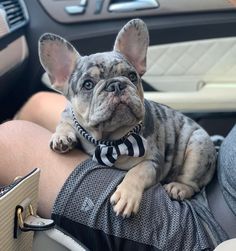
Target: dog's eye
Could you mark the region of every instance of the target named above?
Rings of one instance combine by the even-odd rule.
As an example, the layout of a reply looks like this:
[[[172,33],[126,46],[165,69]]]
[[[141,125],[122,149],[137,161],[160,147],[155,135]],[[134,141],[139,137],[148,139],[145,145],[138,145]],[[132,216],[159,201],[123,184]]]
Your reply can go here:
[[[83,88],[87,89],[85,90],[90,90],[94,88],[95,84],[90,80],[85,80],[83,84]]]
[[[137,76],[135,72],[130,72],[128,76],[131,82],[133,82],[133,83],[137,81]]]

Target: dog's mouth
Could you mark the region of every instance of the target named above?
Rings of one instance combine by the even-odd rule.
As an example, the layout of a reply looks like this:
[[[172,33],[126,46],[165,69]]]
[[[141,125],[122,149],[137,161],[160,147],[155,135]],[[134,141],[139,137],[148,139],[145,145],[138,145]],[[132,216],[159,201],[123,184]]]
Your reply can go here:
[[[103,130],[109,131],[113,131],[118,128],[124,126],[132,126],[136,124],[141,120],[142,120],[142,114],[141,103],[137,105],[124,99],[120,98],[119,101],[111,102],[103,106],[104,109],[102,109],[98,112],[95,111],[90,120],[90,126],[94,127],[95,128],[101,128],[102,125]]]
[[[115,114],[124,115],[126,114],[124,113],[130,113],[132,116],[133,117],[137,119],[138,121],[138,117],[137,114],[133,111],[132,106],[129,105],[129,104],[122,102],[119,103],[115,105],[114,106],[111,112],[110,117],[108,117],[106,121],[110,122],[114,118]]]

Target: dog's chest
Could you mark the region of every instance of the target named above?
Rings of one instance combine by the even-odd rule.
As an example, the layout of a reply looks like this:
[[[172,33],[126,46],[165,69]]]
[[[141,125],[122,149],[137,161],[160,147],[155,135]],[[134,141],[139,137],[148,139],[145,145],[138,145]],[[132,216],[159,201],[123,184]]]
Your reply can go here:
[[[143,137],[147,140],[147,146],[145,155],[142,157],[135,157],[123,155],[119,156],[115,163],[115,167],[124,170],[128,170],[144,160],[150,160],[156,163],[163,163],[162,165],[168,172],[173,165],[177,167],[182,166],[184,160],[185,152],[186,145],[192,133],[196,128],[196,124],[195,124],[183,115],[178,113],[167,107],[145,100],[145,112],[144,125],[142,133]],[[77,135],[80,139],[83,148],[88,155],[93,156],[95,151],[96,146],[85,139],[81,135]]]

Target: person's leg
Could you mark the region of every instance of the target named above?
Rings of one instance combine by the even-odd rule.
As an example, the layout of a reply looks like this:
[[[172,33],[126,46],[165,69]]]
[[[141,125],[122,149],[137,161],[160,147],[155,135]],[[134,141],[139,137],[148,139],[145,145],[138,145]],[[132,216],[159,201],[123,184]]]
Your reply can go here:
[[[38,213],[44,217],[50,217],[51,210],[56,197],[66,179],[77,165],[87,158],[87,155],[78,150],[74,150],[71,152],[63,155],[51,151],[49,147],[49,140],[51,136],[51,132],[33,123],[25,121],[19,121],[10,121],[0,125],[0,150],[1,154],[0,163],[0,184],[4,185],[11,183],[16,176],[23,176],[25,175],[36,167],[40,168],[41,172],[39,188],[39,204]]]
[[[236,238],[236,196],[235,198],[236,190],[236,125],[227,136],[224,140],[220,147],[218,156],[217,167],[217,173],[214,178],[211,182],[206,189],[209,206],[215,218],[226,232],[230,238]]]
[[[66,105],[66,101],[65,97],[57,93],[49,92],[39,92],[30,97],[28,101],[24,104],[18,113],[16,114],[15,119],[20,120],[25,120],[33,122],[53,132],[54,132],[55,128],[59,121],[61,112],[63,111]]]

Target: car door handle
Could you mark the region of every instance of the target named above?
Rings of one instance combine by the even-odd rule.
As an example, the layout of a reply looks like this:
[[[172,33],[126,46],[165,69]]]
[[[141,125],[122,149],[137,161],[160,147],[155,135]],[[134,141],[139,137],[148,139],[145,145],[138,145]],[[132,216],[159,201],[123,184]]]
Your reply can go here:
[[[139,10],[144,10],[148,9],[155,8],[159,7],[159,3],[155,0],[141,0],[129,1],[127,0],[126,2],[118,3],[113,3],[109,5],[109,11],[112,12],[129,12]]]

